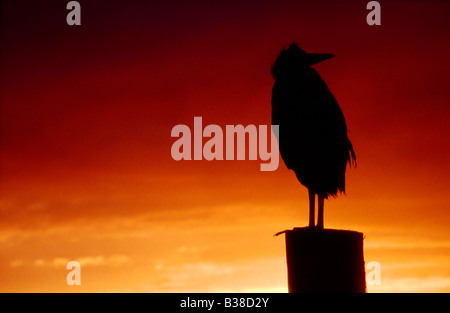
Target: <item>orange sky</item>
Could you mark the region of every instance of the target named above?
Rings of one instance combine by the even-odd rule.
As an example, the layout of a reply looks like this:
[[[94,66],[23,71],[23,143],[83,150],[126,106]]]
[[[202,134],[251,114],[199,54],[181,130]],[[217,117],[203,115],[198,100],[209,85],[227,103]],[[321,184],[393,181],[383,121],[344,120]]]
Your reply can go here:
[[[142,292],[287,291],[284,237],[271,237],[278,231],[307,225],[307,191],[281,161],[278,171],[259,172],[260,161],[174,161],[171,156],[171,128],[179,123],[193,127],[194,116],[202,116],[204,125],[270,124],[272,78],[269,69],[281,49],[295,39],[308,52],[333,53],[337,57],[315,66],[341,105],[358,159],[358,168],[347,171],[347,194],[325,202],[325,227],[356,230],[365,233],[365,260],[381,263],[381,286],[368,286],[369,292],[450,292],[450,193],[450,142],[448,132],[450,117],[448,15],[450,4],[444,1],[381,1],[382,26],[367,26],[365,1],[328,2],[278,1],[200,1],[178,2],[106,1],[93,4],[81,1],[82,25],[70,27],[65,22],[67,12],[64,1],[30,2],[3,1],[1,13],[0,78],[0,292],[94,292],[109,291]],[[72,259],[82,263],[82,286],[66,285],[66,265]]]

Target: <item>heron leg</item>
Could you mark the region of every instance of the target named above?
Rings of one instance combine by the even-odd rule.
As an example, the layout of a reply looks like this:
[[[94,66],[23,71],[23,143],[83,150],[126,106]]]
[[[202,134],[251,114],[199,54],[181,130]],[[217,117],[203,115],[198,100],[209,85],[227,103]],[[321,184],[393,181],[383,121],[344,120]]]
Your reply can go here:
[[[315,193],[309,189],[308,188],[309,200],[309,227],[314,227],[315,221]]]
[[[324,227],[324,196],[320,195],[318,195],[318,215],[317,226],[319,229],[323,229]]]

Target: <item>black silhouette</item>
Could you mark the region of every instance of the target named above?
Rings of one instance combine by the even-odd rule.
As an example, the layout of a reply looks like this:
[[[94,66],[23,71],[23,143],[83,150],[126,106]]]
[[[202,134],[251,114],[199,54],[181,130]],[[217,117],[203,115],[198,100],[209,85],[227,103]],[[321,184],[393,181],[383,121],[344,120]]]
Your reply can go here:
[[[272,92],[272,124],[280,126],[279,145],[280,153],[287,167],[295,172],[297,179],[308,188],[310,209],[309,220],[309,226],[314,227],[315,194],[318,194],[318,215],[317,228],[324,229],[323,216],[324,200],[330,195],[334,197],[340,192],[345,192],[345,174],[347,163],[353,163],[356,167],[356,157],[351,143],[347,136],[347,129],[344,116],[336,100],[318,73],[309,66],[335,56],[330,54],[308,54],[300,48],[293,42],[288,48],[282,51],[276,60],[272,68],[272,74],[275,80]]]
[[[316,228],[305,227],[286,230],[286,253],[288,281],[288,289],[290,293],[366,293],[366,279],[363,246],[364,234],[354,231],[330,229],[322,229],[316,232]]]

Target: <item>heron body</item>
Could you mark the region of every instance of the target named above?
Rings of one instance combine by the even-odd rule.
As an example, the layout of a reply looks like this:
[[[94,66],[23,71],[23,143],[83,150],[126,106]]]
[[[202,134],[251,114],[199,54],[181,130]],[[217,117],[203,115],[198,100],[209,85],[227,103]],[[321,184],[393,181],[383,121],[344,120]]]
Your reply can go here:
[[[323,201],[330,195],[334,197],[341,192],[345,192],[345,173],[347,164],[356,160],[352,145],[347,135],[347,129],[344,116],[336,100],[321,77],[310,65],[315,55],[309,55],[293,43],[289,48],[281,52],[274,65],[272,71],[275,81],[272,92],[272,125],[279,125],[280,132],[279,139],[279,149],[283,160],[288,168],[294,171],[301,184],[308,188],[310,201],[310,226],[314,226],[314,215],[315,195],[318,195],[319,214],[317,226],[323,229]],[[329,58],[331,55],[320,55],[324,58]]]

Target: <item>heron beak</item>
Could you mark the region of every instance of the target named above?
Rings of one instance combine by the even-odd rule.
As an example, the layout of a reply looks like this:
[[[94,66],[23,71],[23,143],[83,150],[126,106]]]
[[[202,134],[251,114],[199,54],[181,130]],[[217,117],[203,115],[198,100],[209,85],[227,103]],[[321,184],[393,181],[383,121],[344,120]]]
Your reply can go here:
[[[313,54],[308,54],[308,60],[310,65],[312,65],[326,60],[331,58],[335,56],[334,54],[319,54],[311,53]]]

